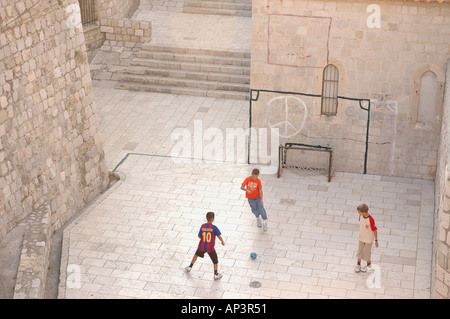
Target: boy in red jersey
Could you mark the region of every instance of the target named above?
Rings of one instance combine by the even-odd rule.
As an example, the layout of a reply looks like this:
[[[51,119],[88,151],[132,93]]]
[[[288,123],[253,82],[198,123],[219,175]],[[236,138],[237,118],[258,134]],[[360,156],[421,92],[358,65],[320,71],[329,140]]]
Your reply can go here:
[[[368,214],[369,207],[365,204],[360,204],[357,208],[359,215],[360,231],[359,238],[359,242],[357,256],[357,265],[355,268],[355,272],[365,272],[371,269],[371,251],[373,242],[375,239],[375,247],[378,247],[378,238],[377,228],[374,220],[372,216]],[[366,260],[368,266],[361,267],[361,259]]]
[[[258,177],[259,177],[259,169],[253,169],[251,176],[247,177],[244,181],[241,186],[241,190],[246,191],[246,197],[253,213],[257,219],[257,227],[263,227],[263,231],[267,231],[267,214],[263,205],[263,199],[262,184]]]
[[[190,265],[185,268],[188,273],[192,268],[198,257],[204,258],[205,251],[209,255],[213,263],[214,267],[214,279],[220,279],[223,275],[218,273],[218,259],[217,254],[214,248],[216,236],[220,240],[222,245],[225,245],[225,243],[221,236],[221,232],[213,223],[216,215],[212,212],[208,212],[206,215],[207,223],[203,224],[200,228],[198,235],[200,241],[196,253],[195,253]]]

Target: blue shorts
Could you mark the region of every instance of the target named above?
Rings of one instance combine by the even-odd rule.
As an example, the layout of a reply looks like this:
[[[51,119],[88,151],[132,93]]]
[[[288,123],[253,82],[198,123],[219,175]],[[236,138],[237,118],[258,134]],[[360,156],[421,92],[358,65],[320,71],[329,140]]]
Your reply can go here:
[[[251,199],[253,198],[248,198],[248,201],[252,211],[252,213],[258,218],[260,215],[264,221],[265,220],[267,219],[267,215],[263,205],[261,204],[261,200],[259,196],[258,198]]]

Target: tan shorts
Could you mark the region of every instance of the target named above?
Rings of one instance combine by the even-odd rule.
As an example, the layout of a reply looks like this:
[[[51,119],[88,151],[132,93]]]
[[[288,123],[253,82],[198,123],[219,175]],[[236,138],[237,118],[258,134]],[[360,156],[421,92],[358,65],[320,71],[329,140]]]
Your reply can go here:
[[[357,255],[357,259],[362,259],[366,261],[370,261],[371,260],[371,256],[372,244],[374,243],[366,243],[359,241],[359,243]]]

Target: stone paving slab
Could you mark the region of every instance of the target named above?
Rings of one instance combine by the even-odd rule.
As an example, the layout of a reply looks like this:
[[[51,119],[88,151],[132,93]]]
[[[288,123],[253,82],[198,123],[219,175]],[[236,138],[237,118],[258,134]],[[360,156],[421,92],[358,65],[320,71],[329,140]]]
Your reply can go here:
[[[248,101],[219,99],[214,98],[131,91],[114,89],[114,84],[95,81],[94,93],[96,100],[108,167],[111,171],[129,152],[138,153],[165,155],[169,155],[176,141],[171,139],[171,133],[177,128],[186,128],[193,132],[195,121],[201,121],[204,132],[209,127],[214,127],[224,132],[228,128],[248,128]]]
[[[245,101],[239,101],[155,93],[122,91],[96,85],[95,94],[109,170],[116,167],[122,178],[65,231],[62,264],[62,279],[73,274],[65,269],[79,269],[79,285],[69,289],[62,280],[59,298],[393,298],[430,298],[430,285],[434,186],[432,181],[337,172],[329,184],[325,176],[303,177],[285,170],[281,178],[271,175],[261,175],[265,197],[265,206],[269,216],[269,230],[265,233],[258,227],[239,186],[255,165],[236,163],[185,160],[181,163],[170,158],[170,151],[175,142],[169,137],[175,127],[192,127],[194,119],[203,120],[203,128],[248,127],[248,106]],[[379,248],[373,248],[373,262],[380,270],[380,287],[370,288],[367,281],[372,274],[355,274],[353,270],[358,240],[358,219],[356,205],[367,203],[379,229]],[[219,270],[224,277],[214,282],[212,276],[212,264],[208,257],[198,260],[190,274],[185,273],[184,268],[189,264],[198,243],[197,232],[209,210],[216,212],[216,224],[222,231],[226,246],[216,245],[219,258]],[[137,155],[130,155],[117,167],[118,163],[131,151]],[[259,255],[254,261],[250,257],[251,251]],[[252,282],[260,282],[260,288],[253,288]]]

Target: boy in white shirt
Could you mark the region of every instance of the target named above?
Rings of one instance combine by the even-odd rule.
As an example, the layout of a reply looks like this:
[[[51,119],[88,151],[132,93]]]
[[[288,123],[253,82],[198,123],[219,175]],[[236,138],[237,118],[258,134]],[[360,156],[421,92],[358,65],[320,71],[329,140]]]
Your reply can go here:
[[[378,247],[377,232],[377,228],[374,221],[373,217],[368,214],[369,207],[365,204],[360,204],[357,208],[359,215],[360,228],[359,239],[359,243],[357,255],[357,265],[355,268],[355,272],[366,272],[371,266],[371,251],[373,242],[375,239],[375,247]],[[367,265],[361,268],[361,258],[367,261]]]

